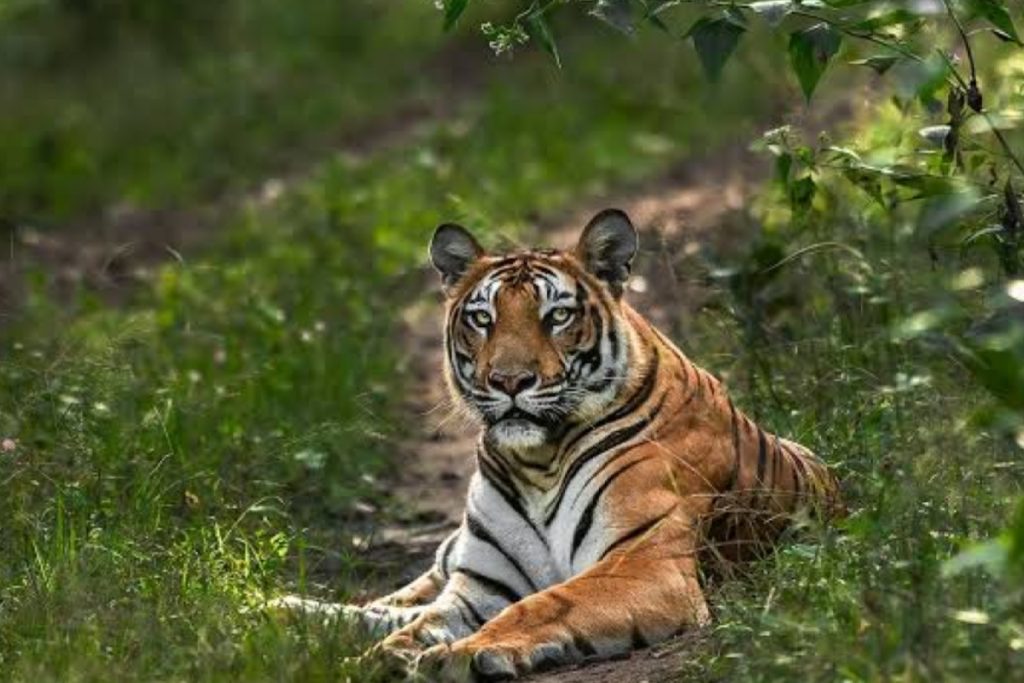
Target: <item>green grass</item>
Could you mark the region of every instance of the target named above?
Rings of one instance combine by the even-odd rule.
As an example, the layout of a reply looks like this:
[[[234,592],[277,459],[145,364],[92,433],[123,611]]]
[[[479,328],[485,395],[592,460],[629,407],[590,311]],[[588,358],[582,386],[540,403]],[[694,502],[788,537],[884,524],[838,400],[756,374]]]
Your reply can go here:
[[[742,132],[771,102],[766,95],[771,65],[757,59],[733,73],[766,86],[705,94],[691,60],[669,43],[625,45],[616,64],[602,62],[607,36],[598,33],[566,43],[563,55],[578,65],[572,73],[556,73],[546,61],[521,59],[456,119],[443,121],[416,143],[366,159],[334,159],[272,206],[251,206],[201,257],[163,268],[126,308],[109,308],[85,290],[63,309],[48,301],[42,273],[17,323],[4,329],[0,362],[0,434],[17,438],[18,448],[0,458],[0,519],[0,678],[17,680],[336,680],[350,674],[369,681],[374,674],[347,660],[365,645],[349,633],[326,634],[269,623],[255,608],[268,596],[299,589],[345,599],[363,582],[352,536],[366,532],[357,502],[390,507],[382,481],[399,463],[387,456],[402,428],[394,423],[405,377],[395,324],[402,306],[419,294],[426,241],[436,223],[456,218],[491,237],[518,234],[536,216],[657,172],[692,149],[711,147]]]
[[[530,235],[532,222],[588,200],[599,209],[608,190],[639,182],[689,154],[755,136],[751,123],[778,102],[780,64],[748,45],[716,88],[707,88],[689,57],[667,40],[630,41],[597,31],[562,40],[563,72],[530,55],[519,55],[460,112],[402,146],[364,158],[330,158],[276,203],[245,208],[201,254],[161,269],[120,309],[83,290],[60,307],[48,298],[45,272],[30,273],[30,296],[17,320],[0,330],[0,439],[16,438],[16,450],[0,453],[0,679],[20,681],[193,680],[387,680],[372,664],[350,660],[366,644],[342,627],[273,624],[256,609],[266,597],[297,590],[345,600],[378,568],[363,566],[353,540],[371,528],[360,503],[372,503],[386,520],[403,502],[388,498],[386,480],[401,464],[390,455],[403,429],[396,422],[406,374],[396,323],[402,307],[423,294],[425,243],[437,222],[459,219],[491,242]],[[1019,586],[976,569],[948,577],[945,563],[973,541],[988,539],[1005,527],[1024,476],[1011,418],[983,389],[962,348],[1003,287],[989,251],[940,248],[933,264],[928,236],[916,230],[917,206],[883,212],[846,184],[824,178],[807,213],[796,216],[775,184],[766,184],[726,252],[677,258],[677,273],[719,279],[710,303],[674,335],[693,358],[725,377],[737,402],[771,428],[803,441],[838,467],[852,513],[832,531],[811,530],[712,592],[717,621],[707,642],[689,656],[680,679],[753,681],[1014,680],[1024,668]],[[263,66],[221,89],[238,52],[203,71],[142,64],[153,81],[138,93],[102,101],[103,78],[122,83],[122,65],[82,68],[88,78],[55,100],[53,81],[39,82],[10,126],[30,139],[54,124],[52,111],[84,111],[67,150],[85,144],[88,174],[46,163],[23,175],[12,164],[36,154],[11,135],[0,136],[13,152],[0,160],[18,210],[58,215],[113,201],[189,200],[219,186],[258,178],[287,139],[316,140],[334,125],[351,126],[397,99],[400,87],[364,95],[384,74],[400,73],[435,40],[414,11],[381,21],[375,30],[409,36],[402,49],[376,36],[326,60],[336,23],[293,64],[287,24],[267,25],[268,4],[257,3],[245,41],[268,41],[268,65],[279,65],[267,103],[305,95],[316,115],[263,119],[251,105]],[[859,120],[855,136],[871,148],[916,140],[916,133],[885,106]],[[142,115],[133,129],[123,117],[164,107],[161,90],[185,95],[160,126],[172,131],[205,120],[195,140],[157,139]],[[784,254],[823,241],[840,241],[861,252],[823,248],[771,270]],[[295,31],[346,9],[313,3]],[[352,87],[328,93],[333,70]],[[194,52],[174,59],[203,64]]]
[[[135,12],[126,1],[61,3],[14,3],[0,11],[0,109],[0,219],[43,226],[113,206],[173,207],[247,186],[265,176],[318,156],[342,133],[387,117],[403,106],[437,97],[423,67],[444,43],[438,29],[439,17],[429,2],[410,2],[386,11],[369,1],[309,0],[298,4],[267,0],[216,2],[140,0]]]

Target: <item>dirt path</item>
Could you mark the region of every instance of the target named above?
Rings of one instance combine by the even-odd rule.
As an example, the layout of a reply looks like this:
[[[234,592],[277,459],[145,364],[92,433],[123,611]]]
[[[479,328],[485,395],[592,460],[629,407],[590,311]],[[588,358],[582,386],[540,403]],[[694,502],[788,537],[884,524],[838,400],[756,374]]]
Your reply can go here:
[[[596,198],[581,204],[579,209],[537,228],[536,243],[570,248],[591,215],[607,205],[626,209],[641,232],[641,249],[627,296],[632,303],[664,329],[679,333],[710,294],[696,273],[679,273],[680,261],[728,235],[735,237],[735,230],[721,230],[729,215],[739,212],[768,165],[737,148],[679,166],[654,183],[617,196]],[[388,562],[404,561],[403,578],[410,578],[430,564],[433,549],[460,522],[466,489],[473,467],[476,434],[474,426],[461,423],[447,407],[449,403],[442,379],[441,305],[439,294],[413,303],[405,312],[408,352],[414,380],[404,419],[416,427],[408,440],[400,445],[398,458],[402,465],[394,497],[408,506],[405,518],[417,521],[381,530],[371,554],[383,552]],[[632,681],[663,681],[677,676],[686,653],[702,638],[701,634],[692,634],[621,660],[535,676],[529,680],[548,683],[606,683]]]

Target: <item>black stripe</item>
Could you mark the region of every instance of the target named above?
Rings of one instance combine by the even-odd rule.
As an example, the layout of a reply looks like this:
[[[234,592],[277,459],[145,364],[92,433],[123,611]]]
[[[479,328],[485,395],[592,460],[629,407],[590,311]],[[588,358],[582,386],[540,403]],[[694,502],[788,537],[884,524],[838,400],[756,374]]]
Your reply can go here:
[[[794,459],[796,467],[799,471],[800,478],[805,486],[809,485],[808,479],[809,473],[807,469],[807,465],[803,458],[798,453]]]
[[[513,589],[502,581],[483,575],[469,568],[460,567],[455,570],[473,581],[492,594],[502,598],[511,603],[517,602],[523,598]]]
[[[614,458],[611,458],[603,464],[588,477],[585,483],[581,486],[573,500],[571,506],[575,507],[586,490],[591,484],[591,483],[601,475],[609,465],[613,464],[618,459]],[[640,458],[637,462],[649,459],[649,455],[648,457]]]
[[[448,564],[449,560],[457,541],[458,536],[458,532],[455,532],[448,537],[447,544],[442,553],[439,569],[446,580],[450,577],[450,572],[448,569]]]
[[[659,359],[657,348],[653,346],[654,357],[652,363],[643,379],[641,387],[613,412],[603,417],[595,423],[586,425],[578,430],[568,440],[561,443],[558,453],[544,474],[552,475],[561,470],[568,455],[584,436],[594,433],[604,427],[615,422],[632,413],[644,403],[650,396],[656,384]],[[599,348],[601,342],[598,341],[595,348]]]
[[[734,461],[727,488],[727,490],[732,490],[735,486],[739,475],[741,464],[740,439],[739,426],[737,414],[734,405],[730,399],[728,403],[731,415],[732,439],[734,451]]]
[[[475,627],[477,629],[488,621],[471,602],[465,597],[455,592],[455,597],[462,603],[469,612]],[[462,613],[461,608],[459,613]]]
[[[539,273],[540,273],[552,278],[559,279],[564,275],[554,267],[548,266],[541,263],[532,263],[531,268]]]
[[[764,484],[764,475],[766,463],[767,449],[767,445],[764,432],[760,427],[757,427],[758,439],[758,454],[757,477],[758,486],[763,488]]]
[[[798,457],[790,451],[784,448],[784,452],[789,456],[789,460],[791,471],[792,483],[794,495],[798,504],[802,493],[802,481],[795,462]]]
[[[654,357],[643,380],[641,387],[629,397],[626,402],[617,409],[594,424],[580,431],[571,438],[568,443],[562,445],[561,452],[566,452],[574,446],[587,434],[592,433],[633,413],[649,399],[656,385],[660,360],[657,347],[651,347],[654,351]]]
[[[630,469],[646,460],[646,458],[634,460],[617,470],[606,479],[595,492],[581,515],[574,532],[570,557],[570,565],[574,559],[577,551],[591,528],[595,509],[603,493],[611,484],[616,479]]]
[[[586,450],[576,459],[572,462],[566,475],[560,485],[558,494],[549,509],[545,519],[545,525],[550,525],[557,514],[568,485],[584,465],[594,458],[626,442],[638,434],[649,425],[659,412],[664,403],[666,394],[650,414],[631,424],[608,435],[598,443]]]
[[[538,471],[544,472],[548,472],[549,468],[548,464],[534,462],[522,459],[514,450],[511,455],[517,467],[522,469]]]
[[[632,628],[631,637],[631,649],[636,650],[645,649],[650,645],[640,630],[638,625],[634,623]]]
[[[494,461],[482,456],[478,456],[478,468],[481,473],[482,477],[498,490],[506,500],[515,500],[514,508],[520,507],[519,495],[507,472],[505,471]]]
[[[598,653],[596,649],[587,637],[571,626],[567,626],[572,642],[573,647],[578,651],[583,658],[596,656]]]
[[[541,532],[533,520],[527,513],[518,494],[518,490],[510,483],[511,491],[507,490],[493,480],[491,475],[499,475],[498,471],[488,459],[478,456],[478,462],[480,466],[481,475],[491,483],[511,509],[529,524],[545,548],[549,547],[548,540]]]
[[[466,518],[466,522],[467,528],[471,534],[483,542],[490,545],[505,558],[508,563],[512,565],[534,592],[539,590],[537,586],[522,566],[518,559],[504,549],[500,543],[490,532],[478,518],[471,514],[467,513]]]
[[[773,458],[771,473],[772,473],[772,482],[771,486],[773,490],[778,488],[779,473],[782,462],[780,455],[780,449],[777,435],[773,435],[772,459]]]
[[[598,561],[601,561],[617,548],[630,541],[639,537],[670,516],[678,505],[673,505],[664,513],[640,525],[622,536],[606,548],[600,557]]]
[[[503,273],[503,271],[510,269],[521,259],[521,255],[509,255],[499,259],[490,265],[490,268],[484,277],[490,277],[495,276],[500,277]]]

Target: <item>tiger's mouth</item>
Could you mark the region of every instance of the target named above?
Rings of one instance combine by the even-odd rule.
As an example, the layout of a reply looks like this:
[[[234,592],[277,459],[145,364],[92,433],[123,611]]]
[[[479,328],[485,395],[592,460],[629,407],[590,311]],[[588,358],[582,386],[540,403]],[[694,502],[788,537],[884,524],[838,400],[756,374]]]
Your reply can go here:
[[[542,425],[542,419],[537,415],[532,414],[517,406],[513,406],[504,413],[498,417],[495,423],[507,421],[524,421]]]
[[[556,414],[548,411],[533,413],[515,405],[489,421],[489,426],[494,427],[499,426],[518,426],[551,429],[556,427],[564,420]]]

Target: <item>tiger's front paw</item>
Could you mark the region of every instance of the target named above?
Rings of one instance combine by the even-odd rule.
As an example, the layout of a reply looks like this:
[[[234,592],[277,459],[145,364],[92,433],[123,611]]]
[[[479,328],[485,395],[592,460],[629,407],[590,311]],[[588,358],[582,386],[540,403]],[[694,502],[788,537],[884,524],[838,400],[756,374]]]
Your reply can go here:
[[[422,647],[412,641],[401,638],[395,638],[399,634],[394,634],[373,646],[364,656],[368,660],[372,660],[391,673],[393,678],[400,681],[403,677],[408,678],[410,673],[414,670],[416,660],[422,652]]]
[[[470,637],[456,643],[448,648],[443,672],[459,675],[467,669],[474,681],[497,681],[513,679],[530,673],[547,670],[576,660],[572,649],[559,642],[537,642],[525,637],[506,640],[492,641]],[[450,680],[465,680],[454,676]]]

